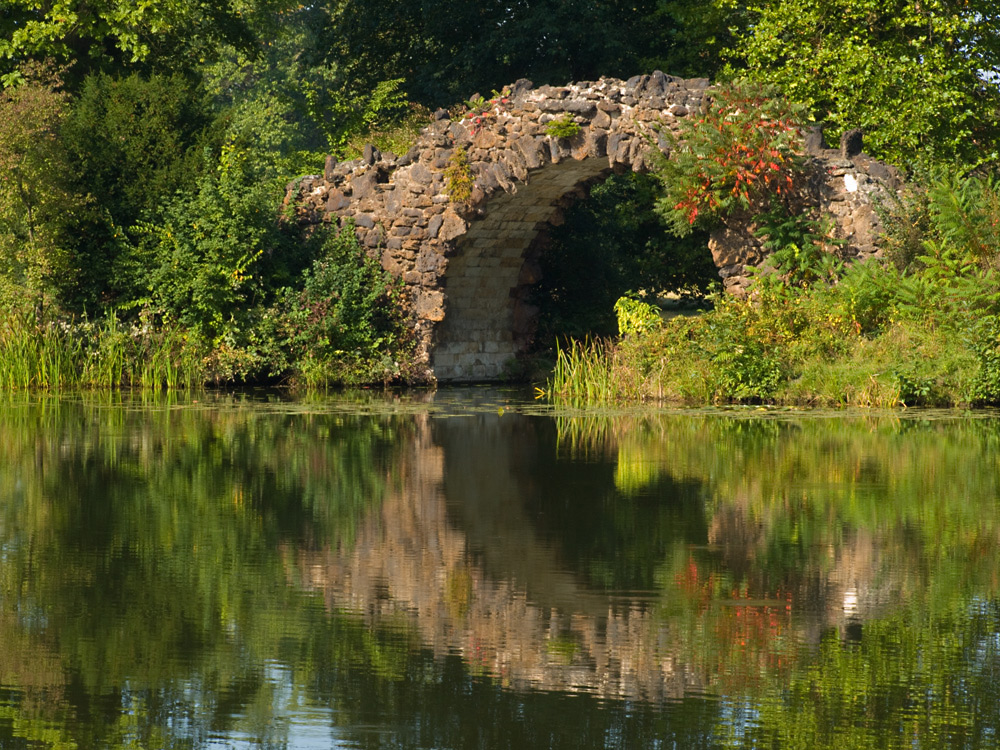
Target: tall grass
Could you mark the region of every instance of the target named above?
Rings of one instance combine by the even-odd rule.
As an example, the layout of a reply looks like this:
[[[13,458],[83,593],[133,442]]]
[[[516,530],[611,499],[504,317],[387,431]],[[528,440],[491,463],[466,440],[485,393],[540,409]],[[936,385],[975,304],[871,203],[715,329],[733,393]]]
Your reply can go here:
[[[72,388],[179,388],[200,385],[205,379],[204,365],[196,346],[190,345],[179,331],[169,328],[154,329],[148,326],[123,326],[115,314],[111,314],[99,322],[37,322],[30,313],[12,313],[0,320],[0,390],[58,390]]]
[[[618,396],[614,373],[614,349],[610,342],[599,339],[582,341],[570,339],[568,348],[561,347],[557,344],[556,363],[547,388],[547,393],[566,403],[593,404],[607,403],[616,400]]]

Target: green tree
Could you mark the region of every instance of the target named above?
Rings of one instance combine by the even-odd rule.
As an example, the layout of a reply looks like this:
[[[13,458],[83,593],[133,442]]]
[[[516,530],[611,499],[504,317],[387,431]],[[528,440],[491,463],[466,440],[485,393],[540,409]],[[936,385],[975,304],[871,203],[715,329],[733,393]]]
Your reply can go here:
[[[70,166],[58,137],[58,127],[66,112],[67,96],[59,90],[58,77],[34,65],[24,70],[26,81],[23,85],[0,92],[0,285],[0,295],[5,303],[30,302],[38,312],[57,299],[74,273],[71,245],[74,224],[89,203],[88,199],[73,192]]]
[[[74,156],[92,194],[101,196],[101,204],[118,226],[129,226],[161,205],[164,197],[189,186],[203,168],[202,135],[209,125],[213,114],[211,104],[197,86],[179,74],[142,76],[136,73],[119,79],[103,73],[87,77],[62,129],[63,140]]]
[[[731,0],[717,0],[708,6],[687,0],[589,0],[573,3],[550,0],[487,1],[474,3],[440,0],[401,3],[394,0],[347,0],[327,4],[320,54],[365,90],[371,90],[378,82],[403,77],[405,89],[417,100],[430,106],[448,106],[477,92],[486,94],[520,78],[529,78],[536,84],[557,84],[606,76],[629,77],[656,67],[687,75],[710,75],[715,71],[716,53],[735,22]]]
[[[730,74],[743,71],[760,81],[776,84],[789,98],[807,105],[817,119],[828,122],[832,136],[858,126],[865,131],[867,149],[873,154],[904,166],[924,162],[973,164],[997,157],[1000,97],[1000,15],[994,2],[975,0],[771,0],[748,4],[750,24],[729,52]]]
[[[39,0],[7,0],[0,15],[0,80],[7,84],[20,79],[16,68],[26,60],[52,58],[64,63],[77,63],[74,73],[79,81],[88,72],[100,70],[114,72],[137,67],[147,70],[193,70],[199,64],[215,56],[222,45],[229,44],[251,49],[257,42],[258,34],[291,3],[286,0],[162,0],[138,3],[121,0],[46,2]]]
[[[101,73],[87,77],[61,125],[60,138],[84,191],[100,198],[90,222],[80,234],[76,251],[80,273],[71,297],[75,309],[97,310],[100,306],[117,303],[132,293],[117,266],[128,251],[127,230],[141,220],[152,221],[179,190],[190,190],[204,171],[215,164],[211,151],[218,148],[220,127],[211,128],[214,113],[211,102],[200,87],[181,74],[115,77]]]

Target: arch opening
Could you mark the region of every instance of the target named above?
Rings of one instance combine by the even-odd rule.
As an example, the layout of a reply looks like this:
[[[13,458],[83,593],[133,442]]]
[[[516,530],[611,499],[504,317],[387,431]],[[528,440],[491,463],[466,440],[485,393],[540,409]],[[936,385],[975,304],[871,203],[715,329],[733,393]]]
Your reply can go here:
[[[528,183],[489,202],[486,216],[472,222],[449,261],[445,277],[446,315],[435,331],[431,363],[439,382],[471,382],[501,379],[519,372],[518,359],[551,349],[558,336],[609,335],[615,332],[613,306],[616,299],[629,292],[649,292],[652,300],[662,293],[701,295],[719,278],[704,232],[682,240],[671,237],[653,213],[653,177],[637,172],[616,172],[594,159],[553,164],[531,175]],[[649,257],[639,258],[636,243],[645,241]],[[625,221],[641,221],[645,226],[624,226]]]
[[[581,185],[609,174],[607,162],[588,160],[567,160],[538,170],[514,192],[502,193],[491,199],[485,217],[471,222],[467,231],[457,243],[445,274],[446,315],[435,331],[431,357],[431,366],[437,379],[443,382],[471,382],[497,379],[503,376],[505,366],[530,343],[537,308],[527,298],[527,288],[538,281],[538,268],[531,252],[533,243],[559,213],[566,196],[582,190]]]
[[[555,342],[566,337],[601,337],[619,334],[615,304],[622,296],[635,295],[660,306],[663,315],[697,312],[707,306],[707,294],[721,279],[709,247],[710,232],[699,229],[682,238],[676,237],[665,225],[655,206],[662,193],[659,180],[651,174],[628,172],[612,175],[592,188],[588,196],[567,209],[564,223],[551,229],[538,257],[542,279],[531,289],[531,298],[540,311],[532,352],[550,353]]]

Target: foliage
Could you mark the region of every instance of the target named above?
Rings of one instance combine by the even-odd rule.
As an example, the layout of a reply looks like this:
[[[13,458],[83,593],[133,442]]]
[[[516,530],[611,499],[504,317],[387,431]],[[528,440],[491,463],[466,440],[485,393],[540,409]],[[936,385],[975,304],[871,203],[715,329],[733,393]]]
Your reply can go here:
[[[1000,404],[997,376],[999,349],[994,323],[1000,312],[1000,285],[996,277],[997,247],[989,248],[983,240],[993,229],[995,193],[988,178],[970,177],[961,182],[937,181],[926,190],[927,233],[920,252],[904,270],[872,260],[842,269],[815,241],[803,241],[816,232],[815,223],[781,221],[767,229],[769,240],[783,245],[769,263],[778,273],[759,273],[748,299],[717,298],[714,309],[694,319],[669,321],[662,329],[640,338],[631,337],[598,353],[615,372],[601,402],[649,398],[698,403],[736,401],[868,406]]]
[[[426,108],[416,103],[410,103],[407,114],[391,119],[378,122],[368,129],[350,135],[344,150],[346,158],[359,158],[363,153],[365,145],[372,144],[383,153],[404,154],[413,146],[423,129],[428,125],[430,114]]]
[[[443,173],[445,180],[445,192],[451,201],[459,203],[468,201],[471,197],[473,185],[473,177],[469,163],[466,147],[458,147],[453,152]]]
[[[982,317],[971,324],[967,330],[968,344],[975,356],[977,367],[976,372],[969,386],[969,400],[973,405],[1000,404],[1000,316],[993,314]]]
[[[619,334],[623,336],[644,334],[660,326],[662,322],[658,306],[631,296],[623,296],[616,301],[614,308],[618,322]]]
[[[25,84],[0,91],[0,305],[32,305],[40,315],[45,308],[59,302],[75,276],[74,259],[70,251],[75,228],[91,199],[74,191],[73,171],[58,135],[59,127],[66,114],[67,95],[60,90],[61,82],[56,72],[40,66],[27,66],[24,70]]]
[[[203,171],[202,137],[211,120],[203,92],[186,77],[176,74],[144,76],[136,74],[121,78],[98,74],[87,77],[62,128],[61,137],[84,177],[86,188],[92,195],[101,196],[101,204],[117,227],[130,227],[143,216],[152,214],[166,197],[191,186],[194,177]]]
[[[642,54],[641,63],[636,69],[649,70],[659,69],[669,73],[687,78],[707,77],[716,80],[724,66],[723,54],[734,45],[737,38],[747,28],[750,18],[746,2],[738,0],[670,0],[659,2],[650,21],[657,26],[662,36],[655,48],[637,50]]]
[[[477,94],[464,103],[466,110],[462,117],[463,121],[468,121],[472,135],[476,134],[497,121],[498,113],[510,107],[509,88],[505,87],[502,91],[494,90],[492,97],[488,100]]]
[[[753,215],[769,208],[776,201],[788,208],[797,187],[796,175],[801,144],[802,110],[770,88],[739,83],[715,89],[709,111],[701,117],[690,116],[680,119],[677,132],[663,130],[671,149],[670,157],[660,161],[657,173],[663,185],[664,195],[657,203],[658,210],[676,235],[685,236],[694,225],[709,227],[736,213]]]
[[[153,3],[130,3],[119,0],[98,0],[88,3],[47,3],[36,0],[7,0],[0,24],[0,81],[8,86],[22,79],[15,68],[21,61],[53,58],[64,64],[78,64],[84,74],[93,71],[117,72],[139,66],[191,70],[196,64],[214,56],[222,46],[233,43],[248,48],[254,43],[254,31],[261,31],[259,16],[265,17],[284,10],[290,4],[281,0],[211,2],[207,0],[163,0]]]
[[[841,266],[833,253],[834,246],[844,242],[832,238],[828,220],[814,219],[807,213],[789,214],[785,206],[773,205],[769,210],[757,215],[755,234],[763,240],[762,245],[769,254],[764,267],[775,272],[780,276],[783,284],[794,286],[807,286],[819,281],[835,282],[840,274]]]
[[[297,379],[312,387],[347,382],[389,381],[406,377],[409,366],[410,345],[400,303],[401,286],[359,245],[353,224],[348,223],[339,231],[328,234],[319,256],[304,274],[301,290],[283,290],[281,301],[272,313],[277,330],[276,336],[286,355],[282,362]]]
[[[571,138],[580,132],[581,128],[571,115],[567,114],[549,122],[545,127],[545,133],[549,136],[555,138]]]
[[[401,119],[407,112],[406,95],[400,88],[404,79],[400,78],[378,81],[371,90],[360,90],[345,84],[338,75],[328,76],[319,84],[310,82],[304,89],[309,114],[325,133],[329,150],[335,154],[343,156],[352,136],[358,133],[366,133],[383,128]]]
[[[139,223],[136,230],[138,243],[133,254],[123,262],[122,271],[134,279],[134,288],[145,295],[131,301],[132,305],[151,305],[156,313],[177,322],[210,341],[219,342],[227,329],[238,331],[247,324],[247,311],[266,302],[265,255],[273,257],[283,240],[274,211],[277,185],[255,181],[248,155],[231,142],[223,151],[216,173],[200,176],[195,192],[178,195],[166,203],[158,221]]]
[[[714,31],[703,31],[704,44],[680,37],[681,29],[701,22],[692,12],[671,13],[677,6],[692,6],[687,0],[589,3],[572,5],[553,0],[513,4],[490,0],[473,4],[447,0],[424,0],[402,3],[391,0],[350,0],[325,5],[323,58],[366,87],[397,75],[406,75],[405,89],[418,101],[430,107],[449,106],[468,97],[471,91],[490,91],[524,77],[538,84],[562,85],[571,80],[595,80],[604,74],[625,78],[656,66],[671,72],[679,70],[679,62],[700,54],[706,45],[715,48]],[[691,67],[691,73],[706,74],[708,70]]]
[[[873,206],[883,226],[880,241],[885,258],[899,271],[905,271],[923,251],[923,241],[931,232],[929,201],[926,189],[918,184],[910,183],[901,193],[886,196]]]
[[[1000,99],[995,77],[1000,70],[1000,27],[994,3],[981,0],[954,4],[945,0],[781,0],[746,3],[750,21],[730,52],[730,74],[750,75],[753,80],[778,86],[790,99],[806,106],[816,119],[827,122],[835,136],[854,127],[863,129],[868,150],[874,155],[902,165],[926,163],[971,165],[996,158],[1000,126],[996,114]]]
[[[986,268],[995,268],[1000,249],[1000,183],[995,175],[962,177],[953,173],[947,173],[932,182],[927,192],[933,225],[940,243],[960,248]]]
[[[180,74],[143,76],[136,74],[116,79],[103,73],[87,77],[61,126],[58,138],[77,177],[80,190],[99,198],[86,226],[81,228],[73,250],[79,270],[68,304],[76,311],[99,309],[134,294],[116,268],[128,251],[127,230],[141,220],[151,221],[178,191],[192,189],[200,175],[213,164],[207,147],[218,145],[210,127],[211,117],[203,91]]]

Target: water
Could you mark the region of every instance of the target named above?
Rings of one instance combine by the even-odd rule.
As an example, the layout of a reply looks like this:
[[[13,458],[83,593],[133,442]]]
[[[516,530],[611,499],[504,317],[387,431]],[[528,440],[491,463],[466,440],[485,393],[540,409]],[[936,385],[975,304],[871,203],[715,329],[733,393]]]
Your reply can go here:
[[[754,410],[586,415],[556,412],[499,391],[473,389],[389,398],[365,394],[297,401],[268,396],[6,398],[0,405],[0,748],[883,748],[997,747],[1000,718],[1000,418],[982,413],[821,414]]]

